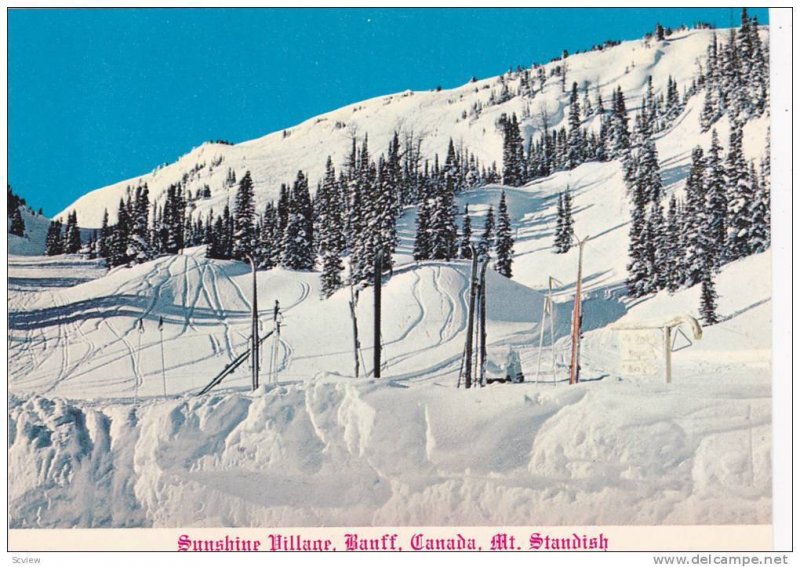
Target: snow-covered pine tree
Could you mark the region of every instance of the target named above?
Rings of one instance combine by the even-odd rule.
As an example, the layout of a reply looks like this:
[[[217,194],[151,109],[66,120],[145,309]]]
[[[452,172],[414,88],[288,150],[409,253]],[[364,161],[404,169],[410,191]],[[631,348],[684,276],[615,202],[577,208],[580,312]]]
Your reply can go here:
[[[298,171],[297,177],[294,183],[291,196],[289,216],[284,239],[281,264],[288,269],[295,270],[313,270],[314,266],[313,241],[313,221],[312,208],[307,179],[302,171]]]
[[[522,177],[523,173],[524,157],[523,140],[520,133],[519,125],[515,112],[510,119],[507,117],[501,118],[501,122],[503,130],[503,184],[511,186],[519,186],[523,181]]]
[[[96,259],[98,256],[97,245],[98,239],[98,235],[97,230],[93,230],[86,248],[86,257],[91,260],[92,259]]]
[[[702,148],[698,146],[692,150],[692,161],[686,181],[685,198],[685,208],[683,218],[683,230],[685,242],[684,259],[684,279],[683,284],[690,287],[700,282],[707,270],[709,252],[709,247],[712,243],[710,237],[706,232],[709,222],[705,191],[705,183],[704,179],[706,166]]]
[[[721,154],[722,150],[716,129],[713,129],[711,144],[705,161],[706,165],[704,179],[706,203],[705,209],[707,213],[706,218],[707,223],[705,230],[709,238],[707,252],[708,268],[709,274],[715,271],[720,267],[722,259],[727,256],[726,249],[726,221],[727,199],[725,188],[725,171],[722,161]]]
[[[578,98],[578,87],[577,82],[573,82],[569,103],[568,126],[569,124],[567,150],[565,164],[565,169],[573,169],[583,162],[585,145],[582,138],[580,112],[580,108]]]
[[[381,158],[378,163],[377,182],[377,198],[373,205],[375,209],[374,214],[376,223],[374,228],[377,232],[375,239],[383,253],[383,267],[387,269],[394,264],[393,257],[398,240],[396,226],[396,222],[400,210],[396,184],[395,186],[396,172],[392,172],[392,167],[388,162]],[[452,178],[454,182],[458,177],[458,164],[454,161]]]
[[[512,278],[513,248],[514,240],[512,234],[511,222],[508,211],[505,192],[503,190],[498,207],[498,216],[496,242],[495,246],[497,257],[494,267],[497,272],[501,275],[508,278]]]
[[[594,115],[594,111],[589,95],[588,81],[583,84],[583,92],[582,111],[584,119],[588,119]]]
[[[743,106],[744,100],[742,87],[740,63],[738,53],[736,34],[736,30],[731,28],[728,35],[728,39],[723,47],[721,55],[720,82],[721,80],[720,89],[722,94],[723,104],[723,108],[728,114],[730,120],[734,121],[739,119],[739,115],[744,111]]]
[[[564,191],[563,204],[564,218],[562,234],[562,243],[561,247],[564,253],[569,251],[573,245],[574,237],[574,232],[573,203],[571,191],[568,185]]]
[[[114,225],[110,252],[109,263],[110,267],[124,265],[128,265],[130,259],[128,255],[128,248],[130,229],[130,219],[128,209],[123,199],[120,199],[117,217],[117,223]]]
[[[750,102],[755,112],[761,114],[768,104],[769,90],[769,59],[766,53],[766,47],[760,40],[758,20],[754,17],[750,22],[748,28],[749,42],[751,51],[749,61],[742,58],[743,74],[746,78]],[[743,9],[742,19],[743,23],[747,20],[746,9]]]
[[[681,247],[681,223],[679,217],[678,202],[674,193],[670,198],[664,234],[664,268],[662,271],[664,275],[665,285],[666,289],[671,293],[677,291],[682,284],[685,278],[682,259],[683,251]]]
[[[607,153],[611,159],[625,159],[628,153],[630,146],[630,134],[628,126],[628,119],[624,96],[619,85],[614,92],[612,112],[609,121],[609,138],[608,136],[609,147]]]
[[[709,274],[702,280],[700,314],[702,319],[706,326],[710,326],[719,322],[717,311],[717,301],[718,297],[713,279],[713,275]]]
[[[657,291],[666,287],[666,262],[668,254],[668,246],[666,234],[666,223],[661,203],[652,202],[647,220],[647,234],[646,253],[649,280],[646,284],[646,293]]]
[[[492,206],[490,206],[487,212],[484,223],[484,229],[478,244],[478,249],[477,249],[479,260],[482,260],[490,257],[491,251],[494,245],[495,235],[495,225],[494,210]]]
[[[631,223],[629,231],[629,255],[627,285],[631,297],[640,297],[652,291],[650,287],[650,278],[652,271],[650,263],[647,209],[648,200],[647,188],[641,183],[641,179],[637,174],[633,179],[629,189],[631,196]],[[632,159],[635,163],[639,158],[634,155]]]
[[[318,237],[322,259],[321,290],[324,297],[328,297],[343,285],[341,273],[344,268],[341,258],[341,253],[345,246],[343,228],[343,205],[341,201],[342,193],[338,183],[332,159],[328,155],[324,178],[318,193],[319,207],[319,228]]]
[[[108,260],[110,253],[110,247],[112,232],[109,226],[109,221],[108,210],[104,209],[102,220],[101,227],[97,244],[98,253],[99,257]]]
[[[223,259],[232,259],[233,247],[234,221],[227,201],[223,211],[221,227],[219,233],[219,241],[218,250],[219,254],[218,258]]]
[[[555,253],[559,254],[564,253],[563,248],[564,218],[564,196],[563,192],[559,192],[558,194],[556,220],[556,227],[554,233],[554,240],[553,245]]]
[[[663,188],[658,160],[656,145],[649,130],[648,130],[641,149],[638,167],[638,174],[644,187],[647,189],[647,195],[650,201],[655,204],[660,204],[663,197]]]
[[[701,131],[706,132],[718,118],[719,115],[714,96],[708,82],[704,91],[704,100],[700,118]]]
[[[247,171],[240,179],[234,206],[234,217],[233,258],[242,261],[247,261],[248,256],[253,256],[256,245],[254,190],[251,173]]]
[[[453,179],[448,177],[438,191],[433,201],[430,220],[431,242],[431,258],[439,260],[451,260],[456,256],[457,248],[457,230],[455,220],[454,187]]]
[[[62,222],[59,220],[55,220],[50,222],[46,239],[45,254],[49,256],[63,254],[64,250],[64,246],[62,238]]]
[[[77,211],[73,211],[68,214],[68,219],[66,225],[64,247],[65,253],[72,254],[76,254],[80,252],[81,246],[81,241],[77,218]]]
[[[323,297],[329,297],[343,285],[342,272],[344,267],[341,257],[341,252],[344,247],[344,235],[342,231],[342,207],[340,201],[341,192],[337,184],[335,170],[331,158],[328,157],[324,180],[320,187],[320,229],[318,236],[322,258],[321,291]]]
[[[160,241],[161,239],[160,250],[168,254],[177,254],[184,246],[184,236],[186,204],[180,184],[172,184],[167,189],[166,196],[161,218]]]
[[[757,253],[765,251],[770,245],[771,222],[770,215],[770,197],[768,180],[759,180],[754,163],[751,160],[750,173],[750,182],[753,192],[753,198],[749,208],[750,216],[750,232],[748,236],[748,247],[751,253]]]
[[[9,233],[21,237],[25,237],[25,225],[20,211],[20,207],[16,205],[11,212],[11,222],[9,230]]]
[[[461,238],[460,239],[459,250],[458,257],[464,259],[472,259],[472,254],[471,246],[472,242],[472,234],[471,219],[469,215],[468,205],[465,205],[462,222]]]
[[[750,245],[751,224],[752,220],[750,207],[755,197],[748,168],[744,156],[742,146],[742,127],[738,122],[734,122],[731,127],[727,154],[725,164],[725,171],[727,191],[727,212],[726,219],[728,260],[733,260],[743,257],[752,253]]]
[[[257,241],[255,252],[255,257],[258,269],[271,269],[277,265],[276,255],[274,250],[275,236],[275,232],[277,225],[277,212],[273,202],[268,202],[265,207],[265,210],[258,226]]]
[[[146,184],[136,188],[128,244],[130,259],[137,263],[142,263],[151,259],[153,257],[150,246],[149,221],[149,212],[150,208],[149,199],[149,190]]]
[[[226,258],[224,246],[225,222],[223,216],[217,216],[211,226],[211,233],[206,250],[206,257],[211,258],[222,259]]]
[[[430,205],[427,198],[424,195],[417,207],[416,227],[416,231],[413,256],[416,261],[431,259],[430,210]]]

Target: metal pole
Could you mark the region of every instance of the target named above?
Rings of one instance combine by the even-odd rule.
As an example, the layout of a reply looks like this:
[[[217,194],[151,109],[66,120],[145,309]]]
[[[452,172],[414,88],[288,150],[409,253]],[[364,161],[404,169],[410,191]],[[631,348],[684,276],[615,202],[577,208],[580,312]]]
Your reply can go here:
[[[280,323],[278,319],[279,313],[279,302],[276,298],[273,313],[273,330],[274,330],[272,346],[270,357],[269,376],[269,382],[272,383],[276,382],[274,370],[280,334]]]
[[[570,384],[577,384],[579,380],[580,366],[580,345],[581,325],[582,315],[581,310],[582,276],[582,268],[583,248],[588,237],[579,242],[579,254],[578,269],[572,326],[572,347],[570,369]]]
[[[473,246],[471,246],[472,256],[472,263],[470,281],[470,293],[468,311],[468,324],[466,336],[466,345],[464,358],[465,364],[464,363],[465,388],[469,389],[472,385],[472,370],[473,334],[476,297],[477,261],[477,256]]]
[[[252,318],[251,341],[252,386],[254,392],[259,386],[258,380],[259,362],[258,351],[259,347],[258,332],[258,317],[257,294],[257,274],[255,262],[251,256],[248,256],[251,268],[253,278],[252,289]]]
[[[381,290],[383,263],[383,252],[380,248],[375,256],[374,273],[374,359],[373,363],[374,367],[373,374],[375,378],[380,378],[381,354]]]
[[[541,357],[542,355],[545,321],[547,317],[547,313],[549,308],[549,298],[545,297],[543,304],[543,308],[542,317],[540,323],[540,334],[538,350],[537,367],[536,372],[535,383],[539,383],[539,379],[541,364]]]

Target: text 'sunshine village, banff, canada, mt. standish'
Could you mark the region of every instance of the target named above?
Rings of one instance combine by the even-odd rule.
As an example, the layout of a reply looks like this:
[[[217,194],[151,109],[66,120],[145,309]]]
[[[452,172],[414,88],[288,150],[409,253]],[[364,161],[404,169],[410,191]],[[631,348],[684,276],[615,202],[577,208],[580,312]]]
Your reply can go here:
[[[344,533],[339,544],[328,538],[311,538],[296,534],[268,534],[265,539],[252,539],[227,535],[223,538],[209,539],[194,538],[186,534],[180,535],[177,540],[177,550],[203,552],[226,551],[269,551],[273,552],[314,551],[504,551],[563,551],[567,550],[584,551],[607,551],[609,546],[608,538],[603,534],[590,535],[574,533],[568,536],[553,536],[539,532],[531,532],[527,539],[499,531],[487,537],[485,542],[481,538],[465,536],[459,533],[446,536],[428,536],[423,533],[413,533],[404,543],[398,533],[388,533],[375,537],[365,537],[352,533]]]

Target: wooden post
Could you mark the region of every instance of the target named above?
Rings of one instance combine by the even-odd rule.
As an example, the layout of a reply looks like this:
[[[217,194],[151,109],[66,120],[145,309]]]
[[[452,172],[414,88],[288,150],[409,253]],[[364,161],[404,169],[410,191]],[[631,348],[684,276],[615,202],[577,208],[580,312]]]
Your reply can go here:
[[[276,299],[273,311],[273,336],[272,347],[270,356],[269,375],[269,383],[272,384],[277,382],[275,376],[275,369],[278,346],[280,342],[280,319],[279,321],[280,307],[279,300]]]
[[[468,311],[468,323],[466,335],[466,343],[463,368],[464,368],[465,386],[468,390],[472,385],[472,365],[474,325],[477,284],[477,255],[474,248],[471,245],[472,257],[472,263],[470,281],[470,291]]]
[[[582,315],[581,307],[582,279],[582,267],[583,247],[588,237],[579,242],[579,257],[575,299],[573,311],[572,330],[572,344],[569,382],[571,385],[579,383],[580,363],[580,346]]]
[[[486,386],[485,376],[486,360],[487,356],[486,341],[487,337],[486,326],[486,297],[487,293],[486,280],[486,270],[489,262],[488,258],[485,259],[481,268],[480,285],[479,320],[479,374],[478,379],[481,386]]]
[[[259,351],[258,328],[257,284],[257,274],[255,262],[252,257],[247,256],[251,266],[252,276],[252,316],[251,339],[251,353],[252,375],[252,388],[255,392],[259,385]]]
[[[351,297],[349,303],[353,328],[354,350],[354,377],[359,378],[359,353],[360,345],[358,331],[358,327],[356,310],[357,296],[357,292],[354,293],[352,282],[350,285],[350,291]]]
[[[374,362],[373,360],[374,367],[373,374],[375,378],[380,378],[381,356],[381,290],[383,263],[383,252],[381,248],[376,253],[374,268]]]

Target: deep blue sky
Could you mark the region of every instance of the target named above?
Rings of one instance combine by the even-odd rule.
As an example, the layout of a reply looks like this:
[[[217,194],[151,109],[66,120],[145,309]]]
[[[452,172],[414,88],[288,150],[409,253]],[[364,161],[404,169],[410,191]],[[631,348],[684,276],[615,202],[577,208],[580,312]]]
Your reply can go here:
[[[89,190],[144,173],[210,139],[226,139],[235,142],[251,139],[358,100],[407,89],[418,90],[462,85],[473,75],[479,78],[498,74],[512,66],[548,61],[566,48],[572,52],[609,39],[633,39],[653,29],[655,22],[672,27],[701,20],[723,27],[739,23],[739,9],[448,9],[307,9],[199,10],[179,9],[9,10],[8,14],[9,182],[33,205],[51,216]],[[750,11],[767,24],[767,9]]]

